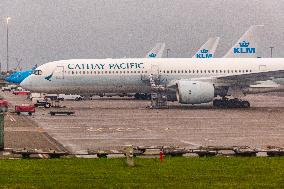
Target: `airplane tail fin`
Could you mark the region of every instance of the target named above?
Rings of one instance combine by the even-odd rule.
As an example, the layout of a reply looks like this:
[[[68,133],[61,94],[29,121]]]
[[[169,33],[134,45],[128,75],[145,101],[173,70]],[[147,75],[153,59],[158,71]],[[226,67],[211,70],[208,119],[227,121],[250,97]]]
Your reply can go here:
[[[213,38],[209,38],[207,42],[203,45],[201,47],[192,58],[213,58],[217,47],[220,39],[219,37],[215,37]]]
[[[35,70],[37,68],[37,64],[35,64],[32,68],[32,70]]]
[[[153,49],[147,53],[146,58],[162,58],[164,49],[165,49],[165,43],[157,43]]]
[[[257,58],[259,54],[258,49],[258,39],[260,35],[260,32],[262,28],[264,25],[254,25],[249,28],[237,42],[226,54],[224,57],[225,58]]]

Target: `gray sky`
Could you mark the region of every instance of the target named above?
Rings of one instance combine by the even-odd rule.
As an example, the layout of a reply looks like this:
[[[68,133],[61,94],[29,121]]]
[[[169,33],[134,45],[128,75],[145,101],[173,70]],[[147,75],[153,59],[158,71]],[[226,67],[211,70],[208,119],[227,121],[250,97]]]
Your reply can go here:
[[[155,0],[56,0],[0,0],[0,16],[2,20],[0,27],[0,59],[2,63],[2,67],[6,68],[6,35],[5,16],[11,16],[9,37],[10,45],[10,67],[15,67],[17,58],[23,59],[20,67],[29,68],[35,64],[39,65],[54,60],[81,58],[111,58],[132,57],[144,57],[156,42],[166,42],[166,48],[171,48],[170,57],[191,57],[209,37],[219,36],[221,39],[216,56],[221,57],[251,25],[264,24],[265,28],[262,43],[262,57],[270,57],[270,46],[275,46],[274,57],[284,57],[284,46],[283,42],[284,36],[284,0]]]

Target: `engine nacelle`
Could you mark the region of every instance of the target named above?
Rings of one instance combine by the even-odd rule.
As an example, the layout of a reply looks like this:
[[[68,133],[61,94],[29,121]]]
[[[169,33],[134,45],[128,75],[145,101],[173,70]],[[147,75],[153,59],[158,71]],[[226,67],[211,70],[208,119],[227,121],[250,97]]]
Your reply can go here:
[[[176,94],[178,102],[184,104],[196,104],[207,103],[213,101],[214,97],[214,89],[215,91],[213,84],[208,82],[192,81],[186,81],[180,80],[182,81],[178,81],[177,85],[177,89]]]

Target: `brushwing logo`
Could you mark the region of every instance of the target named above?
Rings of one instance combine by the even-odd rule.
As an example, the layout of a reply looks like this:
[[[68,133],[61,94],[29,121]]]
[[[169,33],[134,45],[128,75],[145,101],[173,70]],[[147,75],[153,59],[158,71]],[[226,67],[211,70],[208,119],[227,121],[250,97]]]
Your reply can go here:
[[[53,71],[49,76],[45,77],[46,80],[51,81],[52,75],[53,77]]]
[[[149,54],[150,59],[151,58],[155,58],[157,55],[154,53],[150,53],[152,54]]]
[[[234,54],[255,54],[256,52],[256,48],[253,48],[249,47],[250,43],[246,41],[242,41],[244,42],[240,42],[239,45],[241,47],[234,48]]]
[[[209,53],[208,54],[209,50],[205,49],[201,49],[203,50],[200,50],[200,53],[196,54],[196,58],[213,58],[213,54]]]

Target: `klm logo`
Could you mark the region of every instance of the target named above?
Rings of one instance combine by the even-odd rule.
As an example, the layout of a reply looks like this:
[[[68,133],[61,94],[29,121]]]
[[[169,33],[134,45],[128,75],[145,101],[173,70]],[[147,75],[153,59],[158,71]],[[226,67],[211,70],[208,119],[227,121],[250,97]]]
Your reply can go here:
[[[238,44],[241,46],[238,48],[234,48],[234,54],[255,54],[256,52],[256,48],[251,48],[249,47],[250,43],[245,41],[242,42]]]
[[[155,58],[157,55],[154,53],[150,53],[152,54],[149,54],[150,59],[151,58]]]
[[[208,54],[209,50],[205,49],[203,49],[199,51],[201,52],[198,54],[196,54],[196,58],[213,58],[213,54],[209,53]]]

